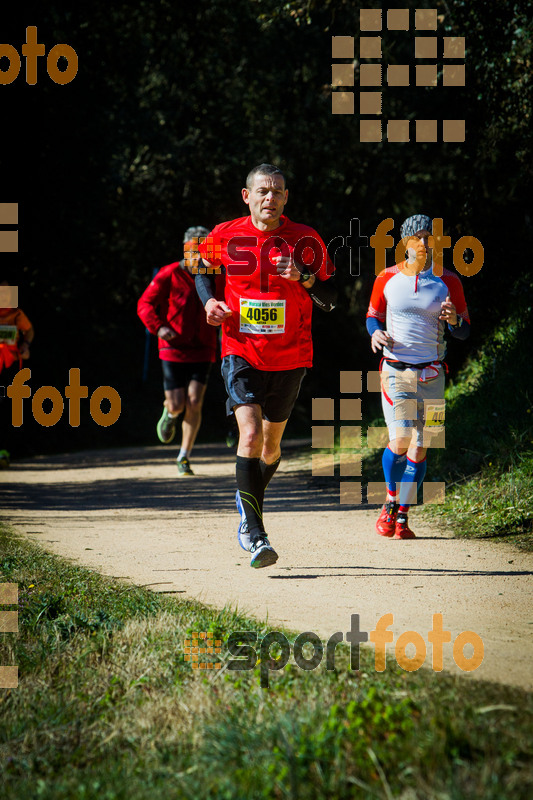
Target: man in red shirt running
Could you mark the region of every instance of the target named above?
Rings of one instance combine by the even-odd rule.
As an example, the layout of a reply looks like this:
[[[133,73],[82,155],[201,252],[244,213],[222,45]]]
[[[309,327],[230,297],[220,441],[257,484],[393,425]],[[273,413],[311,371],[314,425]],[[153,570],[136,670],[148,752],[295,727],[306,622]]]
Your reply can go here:
[[[225,271],[225,300],[216,300],[212,276],[199,273],[196,278],[197,290],[205,307],[207,322],[213,326],[222,326],[222,372],[228,396],[227,411],[235,414],[239,431],[239,441],[236,460],[237,507],[241,515],[238,536],[241,547],[251,553],[251,566],[258,568],[275,563],[278,557],[267,537],[263,522],[263,502],[265,490],[280,462],[282,436],[307,368],[312,365],[311,323],[313,303],[327,312],[334,307],[336,291],[331,280],[334,270],[323,241],[314,229],[291,221],[283,213],[288,197],[285,179],[278,167],[263,163],[250,171],[242,192],[243,201],[249,208],[251,215],[217,225],[199,249],[207,272]]]
[[[206,228],[199,226],[187,229],[184,236],[185,258],[164,267],[158,272],[138,301],[138,315],[150,333],[158,336],[159,355],[161,360],[165,398],[163,413],[157,425],[157,433],[161,443],[170,443],[174,439],[178,417],[183,411],[181,447],[177,459],[178,476],[193,476],[189,458],[201,423],[202,407],[210,370],[216,354],[216,331],[207,324],[204,312],[195,289],[193,271],[199,262],[198,241],[209,233]]]

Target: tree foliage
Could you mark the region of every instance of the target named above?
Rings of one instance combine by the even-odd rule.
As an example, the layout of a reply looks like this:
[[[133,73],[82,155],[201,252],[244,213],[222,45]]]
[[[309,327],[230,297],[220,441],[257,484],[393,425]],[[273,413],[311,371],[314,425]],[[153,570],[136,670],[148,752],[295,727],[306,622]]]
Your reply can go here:
[[[531,188],[531,24],[527,2],[495,3],[479,0],[437,1],[441,34],[466,37],[466,87],[461,89],[407,87],[383,90],[383,118],[466,118],[466,143],[360,143],[358,116],[331,114],[331,36],[355,36],[357,109],[359,6],[345,0],[236,0],[231,4],[210,0],[180,5],[169,0],[131,4],[94,1],[73,6],[68,14],[54,1],[35,12],[40,37],[49,45],[67,41],[79,54],[79,75],[63,88],[41,77],[37,88],[22,84],[0,87],[6,116],[16,121],[4,136],[3,166],[6,186],[22,205],[21,304],[33,317],[41,349],[36,374],[49,374],[44,383],[63,380],[69,366],[81,366],[97,382],[119,383],[134,409],[139,399],[134,390],[141,367],[144,334],[134,308],[154,269],[180,257],[181,232],[191,224],[212,224],[245,213],[239,191],[249,167],[264,160],[281,164],[290,179],[289,216],[317,227],[327,242],[350,233],[350,219],[359,218],[363,235],[371,236],[381,218],[393,217],[397,233],[402,218],[418,210],[442,217],[453,242],[466,233],[476,236],[486,248],[483,270],[464,284],[474,320],[473,345],[481,344],[500,315],[522,302],[532,274],[521,241],[533,232],[527,209]],[[339,369],[369,368],[372,364],[363,321],[374,273],[373,251],[365,248],[350,275],[347,248],[337,253],[341,301],[334,317],[316,315],[317,360],[312,386],[329,387]],[[412,33],[390,32],[383,36],[384,62],[414,64]],[[28,11],[22,27],[9,29],[22,42],[25,25],[33,24]],[[31,151],[21,142],[29,130],[36,139]],[[44,368],[45,353],[55,356]]]

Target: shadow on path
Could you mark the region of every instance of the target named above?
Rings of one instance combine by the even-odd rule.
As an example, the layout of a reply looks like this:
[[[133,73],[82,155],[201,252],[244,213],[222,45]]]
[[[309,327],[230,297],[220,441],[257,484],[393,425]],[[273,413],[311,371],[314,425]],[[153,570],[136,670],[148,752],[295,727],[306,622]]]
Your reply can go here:
[[[523,570],[481,570],[433,568],[397,567],[353,566],[344,565],[340,566],[316,567],[299,567],[299,569],[320,570],[351,570],[351,572],[341,573],[337,572],[329,573],[278,575],[268,575],[269,578],[277,580],[291,580],[314,579],[330,577],[381,577],[385,576],[390,577],[419,576],[437,577],[441,576],[452,577],[464,576],[481,577],[508,576],[522,576],[527,577],[533,575],[533,571]]]
[[[2,506],[5,510],[30,511],[38,510],[75,512],[129,509],[222,512],[235,510],[234,452],[222,445],[199,445],[195,450],[193,467],[197,465],[197,474],[192,478],[169,478],[145,477],[142,470],[169,465],[175,458],[176,448],[154,447],[88,451],[54,456],[44,456],[17,462],[10,474],[10,481],[2,485]],[[277,474],[271,484],[265,500],[265,510],[269,512],[288,512],[345,511],[351,507],[338,502],[338,481],[317,490],[311,486],[311,474],[309,470]],[[62,471],[83,470],[94,470],[96,474],[83,479],[56,481]],[[202,464],[211,464],[216,461],[225,474],[214,477],[202,475]],[[106,478],[106,470],[121,468],[132,471],[126,477]],[[295,450],[295,446],[290,444],[283,449],[286,455]],[[50,472],[56,473],[53,481],[46,480]]]

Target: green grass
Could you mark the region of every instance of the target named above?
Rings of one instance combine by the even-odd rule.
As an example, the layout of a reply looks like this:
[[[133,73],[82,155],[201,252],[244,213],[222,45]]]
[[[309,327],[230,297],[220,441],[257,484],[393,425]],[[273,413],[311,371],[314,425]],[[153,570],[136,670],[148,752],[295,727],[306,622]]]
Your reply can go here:
[[[446,480],[448,491],[445,505],[429,507],[426,512],[446,522],[456,534],[472,537],[505,540],[527,550],[533,549],[533,424],[530,394],[532,390],[530,357],[526,343],[531,342],[533,327],[529,308],[523,314],[500,323],[481,351],[473,357],[447,391],[447,408],[446,449],[431,453],[433,475]]]
[[[3,798],[164,800],[175,798],[375,798],[414,800],[527,798],[533,790],[532,697],[520,690],[422,670],[409,674],[390,662],[383,673],[375,672],[372,651],[364,650],[358,671],[350,669],[348,651],[342,650],[333,670],[302,671],[291,662],[285,669],[270,673],[270,689],[259,688],[260,665],[247,672],[194,672],[183,659],[183,641],[195,630],[211,631],[225,639],[234,630],[252,630],[262,637],[269,628],[226,609],[218,611],[109,580],[50,555],[4,529],[0,534],[0,581],[19,584],[20,633],[0,636],[0,664],[19,664],[19,688],[0,691],[0,780]]]
[[[516,456],[514,465],[510,466],[503,473],[492,464],[482,469],[478,475],[448,488],[448,494],[443,505],[431,507],[423,512],[452,529],[455,534],[471,538],[488,538],[507,542],[525,550],[533,549],[532,523],[533,517],[533,459],[530,454],[524,454],[521,458]]]

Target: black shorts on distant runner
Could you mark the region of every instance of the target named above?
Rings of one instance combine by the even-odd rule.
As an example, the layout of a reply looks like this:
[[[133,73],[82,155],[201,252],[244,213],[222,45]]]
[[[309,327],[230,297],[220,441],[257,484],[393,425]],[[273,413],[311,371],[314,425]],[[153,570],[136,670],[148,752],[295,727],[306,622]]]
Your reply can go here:
[[[197,381],[202,384],[207,384],[210,371],[212,366],[211,362],[195,362],[189,363],[161,360],[161,364],[163,372],[163,380],[164,390],[167,391],[184,388],[193,380]]]
[[[305,367],[279,371],[265,371],[254,368],[242,357],[235,355],[230,355],[223,358],[221,370],[228,396],[226,405],[227,415],[231,415],[235,406],[246,404],[259,404],[262,408],[263,418],[270,422],[282,422],[288,419],[298,396],[301,384],[306,372]]]

